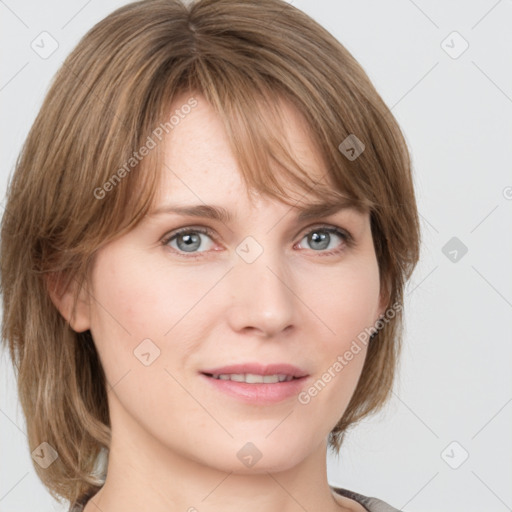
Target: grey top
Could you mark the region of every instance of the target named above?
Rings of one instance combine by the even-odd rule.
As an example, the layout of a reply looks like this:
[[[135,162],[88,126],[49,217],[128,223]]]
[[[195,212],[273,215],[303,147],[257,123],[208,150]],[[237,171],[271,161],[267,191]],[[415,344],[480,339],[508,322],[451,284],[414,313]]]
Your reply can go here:
[[[357,502],[363,506],[368,512],[401,512],[400,510],[393,507],[387,503],[379,499],[372,497],[368,497],[358,493],[346,489],[330,486],[336,493],[349,498]]]
[[[400,510],[393,507],[387,503],[379,499],[372,497],[368,497],[358,493],[346,489],[330,486],[336,493],[349,498],[360,504],[369,512],[400,512]],[[82,512],[90,496],[89,496],[70,506],[69,512]]]

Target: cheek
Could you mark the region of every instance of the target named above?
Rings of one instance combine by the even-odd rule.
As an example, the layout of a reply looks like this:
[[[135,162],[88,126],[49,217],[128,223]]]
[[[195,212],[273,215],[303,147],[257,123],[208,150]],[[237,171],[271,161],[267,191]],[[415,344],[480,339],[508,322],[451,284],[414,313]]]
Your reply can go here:
[[[162,327],[154,324],[155,305],[159,303],[158,289],[155,294],[154,281],[150,266],[144,266],[124,247],[113,244],[98,254],[92,274],[92,293],[90,322],[92,335],[107,376],[110,381],[116,381],[133,368],[135,362],[141,364],[136,358],[134,351],[145,339],[153,340],[157,347],[161,343],[155,340],[161,336]]]
[[[215,306],[208,297],[208,293],[222,277],[223,271],[216,272],[211,269],[202,273],[196,268],[168,264],[159,258],[152,262],[147,256],[143,263],[137,255],[126,250],[117,254],[112,250],[98,260],[93,275],[93,294],[91,317],[91,331],[107,373],[110,371],[112,379],[120,378],[134,362],[141,363],[135,358],[139,352],[145,353],[149,350],[151,357],[157,356],[155,366],[176,366],[177,362],[193,350],[210,318],[216,314],[212,311]]]
[[[355,258],[335,270],[329,268],[323,276],[316,276],[315,282],[316,286],[312,287],[311,281],[303,283],[304,296],[308,297],[311,309],[321,321],[323,325],[322,332],[326,333],[325,340],[330,339],[332,347],[340,350],[363,331],[374,323],[378,308],[380,287],[378,266],[375,258],[369,257],[362,259]]]
[[[318,364],[314,382],[299,399],[300,403],[316,409],[314,416],[320,418],[333,428],[347,407],[359,380],[366,357],[368,336],[365,332],[374,322],[379,300],[379,274],[377,262],[374,257],[369,256],[365,258],[355,258],[344,265],[340,265],[335,273],[332,268],[322,276],[317,276],[316,283],[325,285],[311,288],[308,296],[310,307],[321,320],[322,326],[316,335],[317,345]]]

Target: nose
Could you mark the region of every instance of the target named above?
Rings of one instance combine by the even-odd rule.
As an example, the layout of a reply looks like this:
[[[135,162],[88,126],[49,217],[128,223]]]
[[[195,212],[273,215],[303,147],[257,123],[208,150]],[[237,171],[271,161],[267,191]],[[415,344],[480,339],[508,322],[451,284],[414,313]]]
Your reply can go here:
[[[238,332],[245,332],[254,334],[261,337],[274,337],[285,331],[290,331],[296,322],[297,308],[297,298],[294,292],[294,285],[291,273],[282,260],[278,255],[272,255],[270,250],[264,250],[256,260],[250,263],[237,256],[235,262],[235,266],[229,274],[228,281],[230,302],[227,306],[228,321],[232,329]]]

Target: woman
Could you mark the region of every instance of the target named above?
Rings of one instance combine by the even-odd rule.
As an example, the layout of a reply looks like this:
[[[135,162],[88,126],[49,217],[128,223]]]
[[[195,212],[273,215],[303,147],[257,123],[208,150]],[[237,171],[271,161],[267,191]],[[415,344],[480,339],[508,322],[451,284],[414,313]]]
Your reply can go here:
[[[360,66],[337,40],[309,17],[283,0],[198,0],[187,5],[177,0],[147,0],[126,5],[97,24],[80,42],[61,67],[27,139],[11,182],[2,226],[1,269],[4,315],[3,333],[15,367],[35,470],[54,498],[70,501],[72,511],[188,510],[329,511],[398,510],[382,501],[327,484],[326,447],[338,452],[348,428],[381,408],[389,397],[400,350],[403,288],[418,260],[420,236],[408,151],[397,123]]]

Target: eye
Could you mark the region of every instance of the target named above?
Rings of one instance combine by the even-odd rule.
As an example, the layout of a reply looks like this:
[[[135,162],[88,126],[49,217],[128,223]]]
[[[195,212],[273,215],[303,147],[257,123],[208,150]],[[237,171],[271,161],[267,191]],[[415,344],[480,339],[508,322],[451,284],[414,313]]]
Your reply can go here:
[[[352,244],[352,238],[349,233],[334,226],[317,226],[306,233],[302,240],[306,240],[312,250],[321,252],[326,255],[339,253]],[[341,246],[336,240],[342,240]]]
[[[200,254],[210,251],[214,245],[213,238],[213,232],[208,228],[188,226],[174,231],[165,236],[161,243],[165,246],[171,248],[174,253],[180,256],[187,257],[199,257]],[[353,245],[353,239],[350,233],[337,227],[329,225],[323,225],[315,227],[306,233],[298,244],[300,246],[304,239],[313,251],[326,255],[336,254]]]
[[[176,253],[200,253],[210,250],[213,244],[210,230],[203,228],[187,227],[178,230],[171,233],[162,240],[162,245],[169,245]],[[210,240],[207,244],[204,243],[203,236]],[[201,246],[205,250],[198,250]]]

